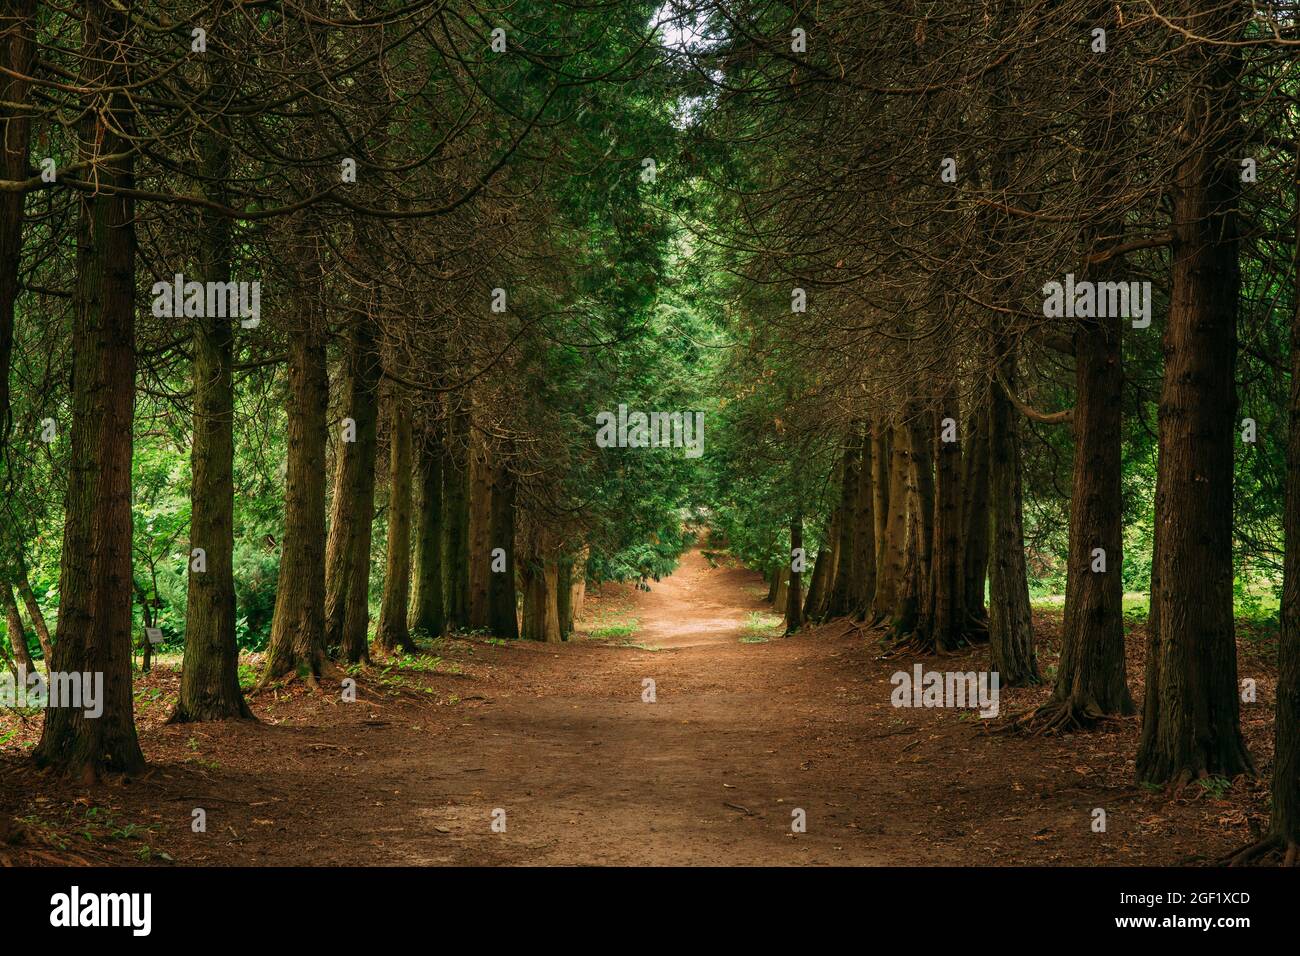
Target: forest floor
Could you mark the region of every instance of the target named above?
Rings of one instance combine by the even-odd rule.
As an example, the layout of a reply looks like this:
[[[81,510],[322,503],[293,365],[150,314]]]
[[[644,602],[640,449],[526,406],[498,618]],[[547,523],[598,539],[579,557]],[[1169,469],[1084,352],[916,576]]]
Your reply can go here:
[[[151,770],[143,778],[82,787],[33,772],[25,754],[39,736],[39,719],[0,718],[0,863],[151,863],[164,865],[821,864],[962,865],[1039,864],[1178,864],[1209,860],[1248,842],[1265,813],[1266,784],[1240,780],[1230,788],[1194,786],[1173,797],[1132,785],[1137,719],[1098,733],[1045,739],[995,733],[971,710],[894,708],[890,675],[912,667],[913,657],[882,660],[878,634],[836,621],[783,639],[759,576],[697,549],[686,554],[677,573],[645,590],[609,584],[589,596],[578,636],[561,646],[470,637],[438,640],[429,654],[360,672],[357,703],[295,685],[252,698],[259,723],[167,726],[177,675],[161,665],[137,682],[137,721]],[[1243,705],[1243,725],[1261,770],[1270,764],[1273,666],[1268,643],[1242,635],[1241,675],[1258,679],[1260,703]],[[927,669],[962,672],[986,667],[987,648],[923,660]],[[1054,665],[1060,614],[1037,618],[1041,666]],[[1003,717],[1045,699],[1047,687],[1002,691]],[[1141,700],[1141,627],[1129,636],[1129,681]],[[1106,810],[1106,832],[1093,832],[1095,808]],[[197,809],[206,812],[206,832],[192,831]],[[791,832],[802,809],[807,832]],[[654,702],[642,699],[652,679]]]

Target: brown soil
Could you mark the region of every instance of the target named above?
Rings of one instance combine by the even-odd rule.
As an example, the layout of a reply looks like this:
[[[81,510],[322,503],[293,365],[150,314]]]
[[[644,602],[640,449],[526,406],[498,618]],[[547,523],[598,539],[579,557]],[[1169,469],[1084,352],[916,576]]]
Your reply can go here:
[[[738,568],[715,567],[698,550],[685,555],[680,571],[646,591],[610,584],[589,596],[583,634],[563,645],[442,639],[418,666],[382,666],[360,675],[356,704],[298,686],[252,698],[260,724],[165,726],[177,679],[162,667],[138,682],[137,710],[142,744],[153,768],[147,778],[80,787],[35,773],[23,753],[39,736],[39,721],[18,728],[0,756],[0,863],[155,862],[196,865],[585,864],[1173,864],[1214,857],[1247,843],[1263,815],[1265,786],[1241,780],[1224,796],[1198,786],[1172,798],[1132,786],[1137,720],[1094,734],[1051,739],[987,734],[987,723],[968,711],[893,708],[889,676],[915,660],[880,660],[876,635],[839,621],[786,638],[753,625],[773,622],[760,576]],[[1252,751],[1265,771],[1271,754],[1271,674],[1262,645],[1242,640],[1242,674],[1259,680],[1259,704],[1242,706]],[[925,661],[928,670],[979,670],[985,649]],[[1046,687],[1002,692],[1002,714],[1023,710],[1046,697]],[[1056,618],[1039,619],[1042,664],[1054,661]],[[1130,682],[1140,697],[1141,634],[1130,637]],[[637,618],[637,633],[600,639],[611,624]],[[191,832],[193,809],[207,810],[207,833]],[[1107,832],[1092,832],[1093,808],[1107,811]],[[792,833],[792,814],[806,815],[806,832]],[[505,833],[492,829],[496,809],[505,811]],[[654,681],[655,702],[642,701],[646,678]],[[0,739],[16,726],[0,717]]]

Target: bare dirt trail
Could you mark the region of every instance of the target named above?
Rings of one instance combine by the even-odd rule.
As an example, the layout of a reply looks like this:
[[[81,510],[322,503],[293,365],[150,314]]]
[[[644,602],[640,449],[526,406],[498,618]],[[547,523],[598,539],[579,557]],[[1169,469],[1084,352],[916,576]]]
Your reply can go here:
[[[761,578],[742,570],[727,570],[712,566],[701,549],[693,549],[682,556],[678,569],[670,576],[652,584],[650,591],[634,591],[634,613],[638,621],[636,643],[657,649],[728,645],[737,642],[743,634],[745,624],[752,614],[769,612],[770,608],[757,596],[767,590]]]
[[[872,822],[861,795],[809,774],[816,725],[799,714],[798,701],[775,675],[785,667],[763,656],[764,645],[751,632],[749,644],[741,641],[751,615],[765,612],[762,578],[745,570],[712,568],[698,549],[685,554],[677,572],[643,591],[618,586],[591,600],[594,611],[614,606],[639,624],[623,647],[577,642],[561,648],[521,647],[526,655],[550,653],[562,682],[553,687],[507,689],[454,732],[481,768],[455,796],[456,862],[473,862],[487,852],[500,861],[533,864],[607,863],[633,865],[684,864],[888,863],[882,847],[857,838]],[[507,833],[491,834],[487,824],[495,807],[506,810]],[[799,834],[793,828],[796,813],[813,821]],[[648,700],[647,681],[653,681],[653,702]]]
[[[892,707],[890,675],[914,660],[882,660],[875,636],[840,620],[787,638],[755,632],[755,621],[773,621],[759,574],[711,564],[692,550],[675,573],[646,591],[609,584],[588,597],[588,625],[636,619],[637,633],[603,640],[580,634],[565,644],[445,639],[431,658],[363,673],[356,704],[296,686],[252,698],[260,724],[166,726],[177,677],[160,667],[139,682],[136,717],[151,773],[141,780],[79,788],[35,774],[12,745],[0,753],[0,808],[27,826],[27,844],[100,863],[173,860],[182,865],[946,864],[1055,863],[1165,864],[1214,855],[1247,842],[1249,820],[1263,812],[1261,795],[1236,792],[1221,800],[1199,792],[1173,802],[1131,786],[1137,721],[1103,734],[1047,739],[987,734],[971,712]],[[924,662],[937,670],[977,670],[986,665],[986,647]],[[1029,706],[1049,692],[1044,687],[1002,692],[1003,713]],[[1040,662],[1054,660],[1054,624],[1039,621]],[[1257,748],[1268,729],[1247,717],[1246,728]],[[1108,810],[1107,832],[1091,828],[1096,807]],[[40,732],[34,721],[16,740],[29,746]],[[194,809],[206,811],[207,831],[193,832]],[[1130,655],[1141,655],[1141,634],[1130,636]],[[643,699],[647,680],[654,681],[654,702]]]

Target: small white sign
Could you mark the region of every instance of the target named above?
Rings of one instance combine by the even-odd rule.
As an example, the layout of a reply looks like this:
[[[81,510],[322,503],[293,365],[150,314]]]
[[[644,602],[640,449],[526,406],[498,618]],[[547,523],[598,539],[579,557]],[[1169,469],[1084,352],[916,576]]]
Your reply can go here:
[[[153,645],[157,645],[163,643],[163,634],[160,628],[154,627],[146,627],[145,631],[148,641]]]

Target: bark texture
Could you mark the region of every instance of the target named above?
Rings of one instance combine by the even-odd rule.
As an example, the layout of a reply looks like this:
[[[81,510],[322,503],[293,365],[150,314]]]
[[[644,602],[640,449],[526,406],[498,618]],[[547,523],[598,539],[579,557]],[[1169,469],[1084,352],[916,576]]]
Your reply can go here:
[[[373,322],[367,314],[354,314],[348,336],[343,414],[354,423],[355,441],[339,441],[328,541],[325,558],[327,587],[325,610],[325,647],[338,649],[339,660],[348,663],[369,662],[368,643],[369,613],[369,586],[374,508],[380,366]]]
[[[998,382],[990,385],[989,410],[991,531],[989,630],[991,667],[999,676],[1000,686],[1006,687],[1036,684],[1040,679],[1035,652],[1024,546],[1021,455],[1018,414]],[[1015,361],[1009,357],[1001,365],[1002,378],[1010,388],[1015,386]]]
[[[411,419],[405,397],[390,388],[388,399],[389,442],[389,497],[386,566],[383,593],[375,640],[377,645],[387,651],[415,652],[417,648],[411,637],[408,625],[411,567],[412,485],[413,464]]]
[[[1172,288],[1163,345],[1165,367],[1160,399],[1151,636],[1148,647],[1143,727],[1137,758],[1138,780],[1173,786],[1210,775],[1229,778],[1255,770],[1240,733],[1233,595],[1233,466],[1237,399],[1234,379],[1240,282],[1236,160],[1242,146],[1238,118],[1239,48],[1192,43],[1181,54],[1190,75],[1181,131],[1187,150],[1175,171],[1172,189]],[[1188,0],[1188,27],[1201,36],[1222,34],[1238,15],[1232,8],[1206,0]]]
[[[413,597],[409,624],[412,629],[433,637],[440,636],[445,628],[443,565],[443,501],[442,454],[440,437],[434,434],[423,442],[417,455],[417,488],[418,516],[413,575]]]
[[[138,773],[146,766],[134,726],[131,664],[132,644],[132,537],[131,470],[136,361],[134,348],[136,239],[134,202],[129,196],[101,192],[77,196],[78,209],[71,434],[60,579],[60,610],[51,670],[103,674],[103,712],[96,719],[73,707],[48,708],[36,762],[84,780],[109,772]],[[131,153],[132,113],[120,88],[127,82],[127,66],[122,57],[130,16],[130,4],[105,5],[88,1],[83,7],[84,89],[114,89],[110,94],[87,93],[77,128],[80,161],[96,164],[100,182],[128,190],[134,188],[134,158]],[[101,157],[126,153],[125,157],[101,163]]]

